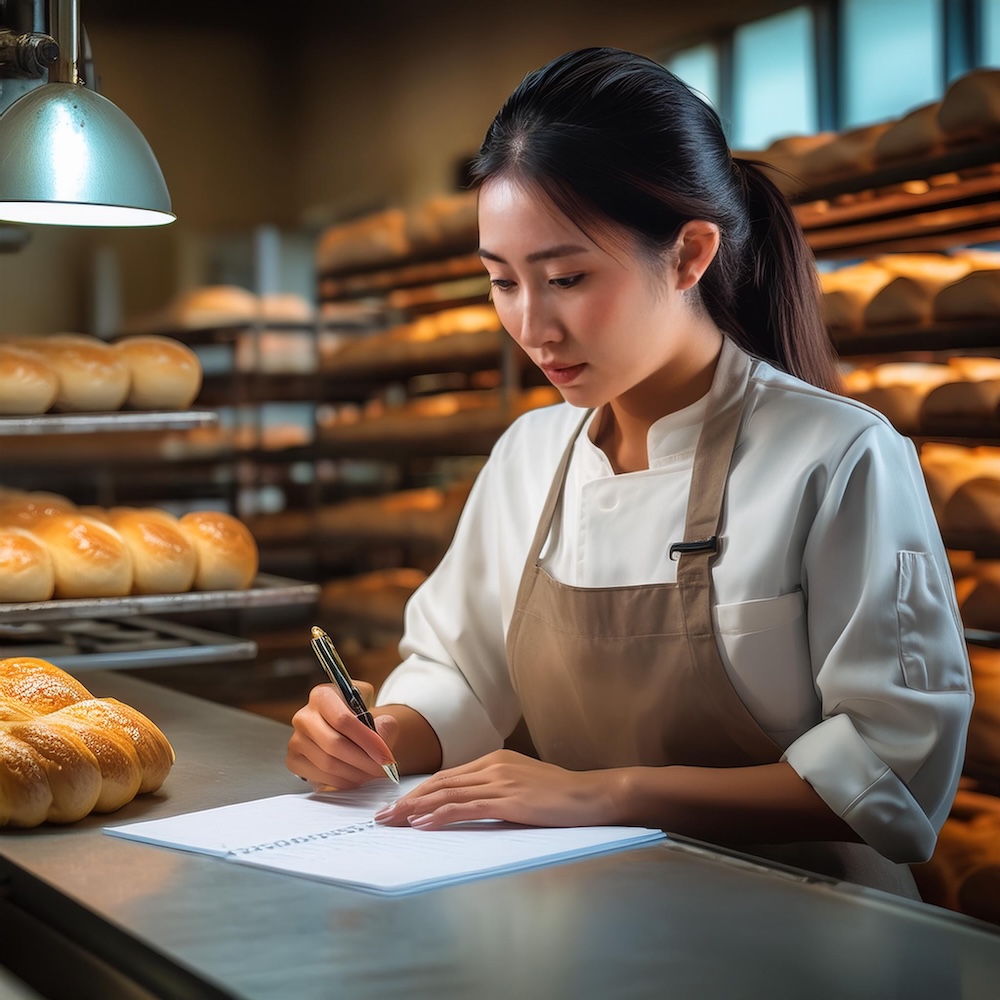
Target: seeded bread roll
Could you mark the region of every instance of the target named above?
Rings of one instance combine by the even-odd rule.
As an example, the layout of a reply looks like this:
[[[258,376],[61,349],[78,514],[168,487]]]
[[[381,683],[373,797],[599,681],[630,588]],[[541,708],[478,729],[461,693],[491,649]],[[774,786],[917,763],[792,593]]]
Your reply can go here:
[[[202,366],[197,354],[187,346],[172,338],[154,335],[137,335],[118,341],[111,346],[130,373],[130,390],[125,402],[128,407],[141,410],[181,410],[190,406],[197,396],[202,384]]]
[[[189,537],[181,529],[177,519],[167,512],[153,508],[138,508],[116,507],[105,512],[102,519],[119,533],[130,553],[133,575],[132,591],[137,594],[176,593],[189,591],[194,581],[198,560],[197,552]]]
[[[53,559],[55,574],[54,597],[59,598],[123,597],[131,592],[133,578],[131,556],[123,539],[111,526],[77,513],[63,513],[39,520],[33,530],[49,549]]]
[[[45,413],[54,404],[58,390],[58,378],[52,367],[41,354],[12,344],[0,344],[0,415],[28,415]]]
[[[213,511],[199,511],[186,513],[179,520],[179,526],[196,550],[198,563],[193,586],[193,590],[244,590],[249,588],[257,574],[259,557],[257,544],[249,530],[240,520],[226,513]]]

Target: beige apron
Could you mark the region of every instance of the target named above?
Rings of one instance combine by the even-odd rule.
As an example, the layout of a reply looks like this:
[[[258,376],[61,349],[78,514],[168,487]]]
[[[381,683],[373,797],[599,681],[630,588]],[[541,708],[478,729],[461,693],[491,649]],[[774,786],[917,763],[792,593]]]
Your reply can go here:
[[[570,440],[556,472],[523,570],[506,644],[509,669],[533,746],[541,759],[576,771],[635,765],[745,766],[777,762],[782,752],[751,715],[730,682],[714,635],[711,562],[723,543],[719,531],[730,465],[740,425],[752,360],[727,338],[722,348],[694,461],[684,538],[671,545],[670,555],[679,559],[676,583],[584,589],[557,582],[537,563],[558,508],[573,447],[589,413]],[[863,844],[780,844],[774,850],[778,861],[912,896],[917,895],[908,868],[890,863]],[[769,858],[771,847],[741,848]]]

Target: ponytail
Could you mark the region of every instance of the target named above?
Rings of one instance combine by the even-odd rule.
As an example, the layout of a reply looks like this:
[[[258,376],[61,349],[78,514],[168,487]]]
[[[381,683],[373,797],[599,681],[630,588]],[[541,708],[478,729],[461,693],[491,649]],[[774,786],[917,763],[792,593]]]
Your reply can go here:
[[[735,308],[738,331],[734,331],[735,338],[748,352],[773,361],[781,368],[809,382],[832,391],[842,391],[836,356],[822,317],[820,289],[812,252],[786,198],[766,175],[757,161],[734,158],[734,168],[739,176],[748,210],[750,233],[745,252],[749,261],[748,272],[737,290]]]

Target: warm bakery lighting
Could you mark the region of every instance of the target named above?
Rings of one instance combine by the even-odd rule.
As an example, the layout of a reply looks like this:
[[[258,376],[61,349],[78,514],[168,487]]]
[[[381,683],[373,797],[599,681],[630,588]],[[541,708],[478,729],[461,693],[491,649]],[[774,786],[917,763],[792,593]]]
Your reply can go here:
[[[51,29],[59,45],[60,59],[49,71],[49,82],[26,92],[0,115],[0,221],[52,225],[108,227],[160,226],[174,221],[169,194],[157,160],[141,132],[115,104],[78,83],[79,17],[77,3],[59,0],[51,5]]]

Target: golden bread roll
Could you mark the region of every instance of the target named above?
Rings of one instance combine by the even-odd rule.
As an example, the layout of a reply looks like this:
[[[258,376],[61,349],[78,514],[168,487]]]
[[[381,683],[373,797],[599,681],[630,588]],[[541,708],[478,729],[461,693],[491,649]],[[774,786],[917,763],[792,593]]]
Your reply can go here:
[[[33,529],[46,545],[52,555],[55,573],[54,597],[59,598],[88,598],[125,596],[131,592],[133,576],[130,552],[121,536],[109,525],[95,519],[73,512],[54,515],[36,522]]]
[[[980,268],[972,271],[963,277],[944,286],[936,293],[933,304],[933,313],[935,318],[943,321],[981,318],[988,319],[1000,316],[1000,269],[993,268],[985,269]]]
[[[893,275],[885,268],[869,261],[820,274],[823,320],[830,329],[840,331],[857,331],[863,329],[865,308],[878,291],[892,279]]]
[[[1000,537],[1000,479],[989,476],[976,476],[960,484],[946,503],[941,521],[941,530],[947,546],[977,550],[981,547],[994,547]]]
[[[0,415],[22,415],[41,414],[50,409],[56,399],[59,383],[56,372],[41,354],[22,347],[0,343]]]
[[[197,354],[191,348],[172,338],[154,335],[138,335],[125,338],[114,343],[112,347],[129,371],[131,382],[125,404],[133,409],[146,410],[181,410],[190,406],[197,396],[202,384],[202,366]]]
[[[32,492],[0,499],[0,524],[19,527],[30,530],[40,521],[75,510],[75,505],[67,498],[54,494],[39,492]]]
[[[1000,477],[1000,448],[986,447],[969,447],[939,442],[926,442],[920,447],[919,460],[933,508],[939,522],[943,520],[946,505],[959,487],[973,478],[985,476]],[[957,546],[962,549],[970,546]]]
[[[869,384],[865,388],[847,389],[853,397],[881,412],[903,433],[913,433],[919,429],[923,403],[930,392],[954,376],[954,372],[948,365],[916,362],[903,362],[878,365],[868,371]],[[857,384],[858,378],[855,373],[849,382]]]
[[[876,138],[872,153],[874,163],[880,165],[905,159],[927,157],[940,150],[944,140],[944,135],[938,121],[939,101],[926,104],[913,110],[894,122]]]
[[[942,255],[915,255],[903,255],[884,265],[898,274],[878,290],[864,310],[865,325],[870,326],[893,323],[926,324],[933,318],[935,297],[945,286],[965,276],[970,268],[967,261]]]
[[[993,135],[1000,124],[1000,69],[979,68],[955,79],[946,89],[938,115],[938,123],[949,143],[964,142]]]
[[[927,433],[962,435],[966,434],[990,436],[1000,430],[1000,379],[954,381],[939,386],[928,393],[921,406],[920,425]]]
[[[53,596],[55,582],[53,559],[47,547],[37,536],[22,528],[0,525],[0,602],[23,603],[46,601]]]
[[[31,658],[0,659],[0,826],[34,827],[44,822],[73,823],[93,811],[112,812],[139,794],[154,791],[163,783],[175,758],[171,745],[157,726],[139,712],[113,699],[96,699],[79,682],[49,662]]]
[[[177,518],[165,511],[153,508],[138,508],[116,507],[106,511],[101,519],[115,529],[122,538],[130,553],[133,577],[132,590],[135,594],[180,593],[190,590],[196,573],[198,558],[195,548],[189,537],[181,530]]]
[[[75,678],[43,659],[32,657],[13,657],[0,660],[0,697],[24,704],[36,714],[47,714],[82,700],[92,698],[90,692]]]
[[[75,334],[56,334],[36,338],[30,342],[30,349],[40,352],[58,375],[59,388],[54,404],[54,409],[65,412],[93,412],[118,410],[126,399],[130,386],[129,371],[112,347],[95,337]]]
[[[244,590],[250,587],[257,574],[259,559],[258,547],[249,529],[238,519],[226,513],[214,511],[196,511],[182,515],[178,525],[196,549],[198,564],[192,589],[200,591],[215,590]]]
[[[219,325],[229,325],[235,322],[251,321],[257,313],[258,305],[257,296],[242,287],[234,285],[211,285],[197,288],[176,296],[167,309],[168,322],[185,329],[208,328]]]

